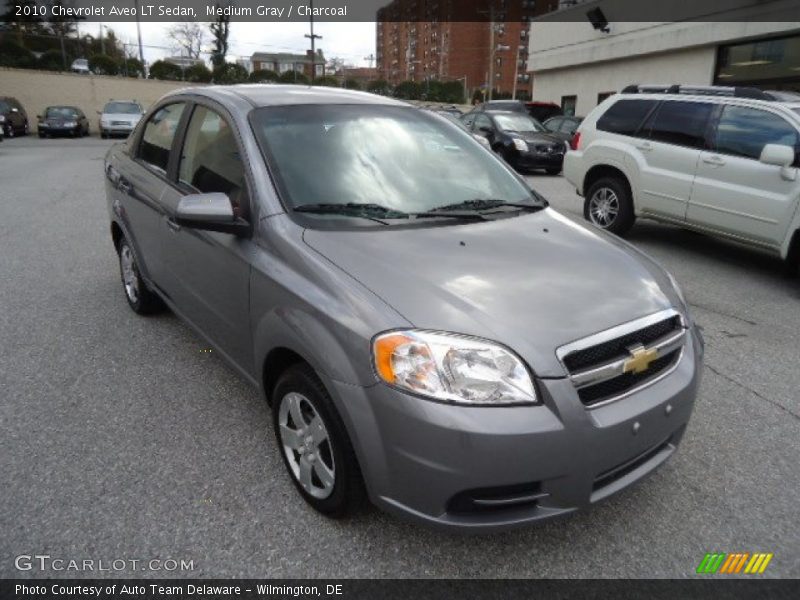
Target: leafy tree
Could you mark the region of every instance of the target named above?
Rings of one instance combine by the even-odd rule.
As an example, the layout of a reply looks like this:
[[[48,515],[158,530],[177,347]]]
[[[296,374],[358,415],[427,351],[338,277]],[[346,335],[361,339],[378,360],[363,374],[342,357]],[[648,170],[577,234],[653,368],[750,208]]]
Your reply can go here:
[[[344,82],[344,86],[346,89],[361,90],[361,84],[359,80],[351,77],[352,78],[346,78]]]
[[[483,102],[484,100],[484,94],[482,90],[478,89],[476,89],[473,93],[472,98],[472,102],[473,104]]]
[[[231,63],[226,63],[213,69],[212,75],[214,83],[223,84],[232,84],[245,82],[248,78],[247,70],[239,64]]]
[[[219,68],[225,64],[225,60],[228,50],[228,41],[230,29],[230,16],[220,16],[208,26],[213,39],[213,45],[211,55],[211,60],[212,64],[215,68]],[[219,9],[220,5],[218,1],[214,6]]]
[[[203,64],[195,64],[185,70],[185,80],[190,82],[201,83],[209,83],[212,79],[212,72]]]
[[[285,83],[309,84],[310,80],[304,73],[290,70],[283,73],[279,76],[279,82]]]
[[[378,80],[374,80],[367,83],[366,89],[368,92],[383,95],[390,95],[392,90],[390,84],[385,80],[382,79]]]
[[[9,39],[0,41],[0,66],[19,68],[34,68],[38,65],[35,55],[25,48],[12,40]]]
[[[28,36],[32,36],[41,35],[45,33],[43,18],[39,15],[31,14],[25,17],[22,9],[23,15],[17,16],[16,14],[15,5],[25,8],[30,12],[38,6],[36,0],[17,0],[14,4],[8,3],[6,12],[0,17],[0,21],[4,23],[7,30],[15,33],[18,45],[27,48]],[[3,55],[3,59],[8,58]]]
[[[340,85],[339,81],[334,77],[330,75],[315,78],[314,83],[315,86],[332,87],[339,87]]]
[[[62,53],[58,50],[48,50],[39,57],[37,61],[37,68],[44,70],[55,71],[63,71],[63,62]]]
[[[266,69],[260,69],[252,72],[248,77],[248,81],[256,83],[261,82],[275,82],[279,81],[279,75],[275,71]]]
[[[394,88],[394,96],[398,98],[413,100],[417,100],[421,98],[423,90],[423,86],[417,82],[408,80],[400,83]]]
[[[145,73],[145,70],[143,65],[139,59],[129,57],[124,60],[121,65],[119,70],[121,74],[133,78],[144,77]]]
[[[89,67],[91,71],[99,75],[118,75],[120,68],[118,61],[111,57],[101,54],[95,54],[89,57]]]
[[[167,80],[181,80],[183,73],[181,67],[163,60],[157,60],[150,67],[149,76],[152,79]]]

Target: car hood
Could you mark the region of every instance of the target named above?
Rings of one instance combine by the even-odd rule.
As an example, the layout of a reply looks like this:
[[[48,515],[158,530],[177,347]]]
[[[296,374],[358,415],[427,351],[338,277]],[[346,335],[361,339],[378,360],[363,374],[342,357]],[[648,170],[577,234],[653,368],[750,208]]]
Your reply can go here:
[[[60,125],[66,122],[76,122],[80,119],[76,116],[75,117],[65,118],[61,117],[57,118],[47,118],[42,121],[48,125]]]
[[[141,115],[134,115],[126,113],[103,113],[100,118],[104,120],[115,121],[123,121],[127,122],[136,123],[141,119]]]
[[[376,294],[417,328],[453,332],[490,339],[505,344],[520,354],[540,377],[560,377],[566,374],[555,354],[558,347],[609,328],[681,304],[665,272],[658,265],[622,241],[572,221],[549,208],[536,213],[493,221],[414,229],[371,229],[359,231],[304,230],[305,242]]]

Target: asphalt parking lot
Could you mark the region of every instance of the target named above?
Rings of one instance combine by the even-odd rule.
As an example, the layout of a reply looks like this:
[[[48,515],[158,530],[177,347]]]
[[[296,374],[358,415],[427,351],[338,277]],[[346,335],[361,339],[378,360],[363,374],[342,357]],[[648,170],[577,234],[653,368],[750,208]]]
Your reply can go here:
[[[691,577],[706,552],[774,552],[766,577],[800,577],[800,393],[800,279],[788,278],[775,258],[671,227],[640,221],[629,239],[672,271],[682,287],[707,340],[706,370],[695,414],[678,453],[650,478],[589,511],[569,519],[507,533],[476,537],[430,531],[372,510],[350,521],[332,522],[311,511],[298,497],[281,463],[265,404],[222,360],[207,351],[192,330],[169,313],[152,318],[137,317],[125,304],[109,234],[102,179],[102,157],[112,142],[96,138],[51,140],[26,137],[0,143],[0,469],[0,577],[91,575],[87,573],[16,571],[13,558],[22,554],[45,554],[66,559],[185,559],[195,563],[191,572],[118,572],[130,576],[273,577]],[[563,213],[580,219],[580,200],[562,177],[529,176],[528,180]]]

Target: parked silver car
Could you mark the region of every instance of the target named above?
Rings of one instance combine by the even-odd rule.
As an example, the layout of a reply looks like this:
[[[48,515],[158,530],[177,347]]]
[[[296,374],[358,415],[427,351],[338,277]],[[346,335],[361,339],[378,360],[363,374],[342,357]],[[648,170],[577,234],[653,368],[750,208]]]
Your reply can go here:
[[[119,135],[129,135],[137,125],[144,112],[142,106],[135,100],[130,101],[126,100],[110,100],[104,107],[102,111],[97,111],[100,116],[98,124],[101,136],[104,139],[110,136]]]
[[[188,322],[264,395],[272,410],[277,444],[299,494],[321,513],[338,517],[355,511],[365,495],[382,508],[431,524],[468,529],[504,528],[567,514],[599,501],[645,476],[673,454],[688,423],[699,383],[703,343],[672,276],[626,242],[560,216],[498,157],[487,152],[466,132],[400,101],[358,92],[328,88],[249,86],[191,88],[171,93],[155,104],[128,142],[111,147],[104,163],[113,242],[119,256],[125,298],[135,313],[146,314],[166,305]]]

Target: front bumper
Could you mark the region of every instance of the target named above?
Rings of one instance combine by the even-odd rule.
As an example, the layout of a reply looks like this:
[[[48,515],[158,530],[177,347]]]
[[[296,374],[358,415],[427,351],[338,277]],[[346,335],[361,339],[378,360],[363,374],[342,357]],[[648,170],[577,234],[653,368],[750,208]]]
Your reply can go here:
[[[674,372],[633,395],[591,410],[584,407],[569,379],[539,379],[536,383],[544,404],[525,407],[471,407],[447,405],[411,396],[380,384],[365,388],[330,381],[334,399],[347,424],[372,502],[385,509],[439,527],[493,531],[560,516],[586,508],[637,481],[662,464],[677,448],[691,414],[701,375],[702,347],[699,337],[691,331],[681,360]]]
[[[135,128],[135,126],[119,125],[109,125],[107,126],[101,125],[100,128],[101,133],[104,133],[110,135],[129,135]]]
[[[80,125],[73,126],[69,127],[57,126],[50,126],[38,125],[38,132],[41,133],[51,135],[71,135],[76,133],[80,131],[81,129]]]
[[[519,169],[561,169],[564,161],[564,153],[548,153],[526,152],[524,153],[518,152],[514,160],[514,166]]]

